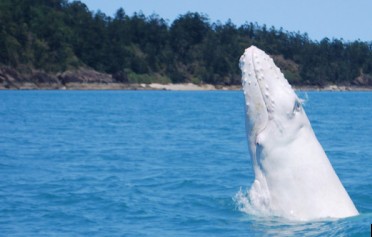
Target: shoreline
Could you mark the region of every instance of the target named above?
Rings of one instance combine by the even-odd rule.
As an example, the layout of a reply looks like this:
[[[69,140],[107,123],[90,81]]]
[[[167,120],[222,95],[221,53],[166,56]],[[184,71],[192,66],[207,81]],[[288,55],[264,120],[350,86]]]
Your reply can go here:
[[[0,91],[3,90],[154,90],[185,91],[212,91],[219,90],[223,91],[242,90],[241,84],[235,85],[215,85],[211,84],[175,83],[162,84],[160,83],[128,83],[128,81],[114,75],[103,73],[87,68],[82,68],[75,70],[70,70],[60,73],[53,74],[37,70],[33,70],[26,72],[20,72],[13,68],[0,66]],[[294,85],[293,88],[300,91],[372,91],[372,84],[369,85],[369,81],[361,78],[357,78],[354,85],[343,85],[329,84],[322,87],[309,85]]]
[[[69,83],[63,84],[55,83],[57,84],[49,83],[31,83],[17,83],[17,85],[10,88],[8,88],[0,84],[0,90],[139,90],[148,91],[146,90],[155,91],[163,90],[170,91],[236,91],[241,90],[241,86],[239,85],[224,86],[220,85],[204,84],[199,85],[190,83],[170,84],[160,84],[156,83],[144,84],[112,83]],[[294,90],[301,91],[372,91],[372,87],[368,86],[348,86],[332,85],[328,85],[323,87],[315,86],[293,86]]]

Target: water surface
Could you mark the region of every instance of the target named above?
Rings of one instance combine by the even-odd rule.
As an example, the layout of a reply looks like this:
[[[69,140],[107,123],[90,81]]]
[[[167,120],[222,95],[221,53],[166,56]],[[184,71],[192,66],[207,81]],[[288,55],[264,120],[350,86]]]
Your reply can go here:
[[[325,236],[369,236],[372,219],[372,125],[372,92],[315,92],[299,93],[303,97],[307,97],[305,109],[315,131],[337,173],[361,214],[360,216],[338,220],[329,220],[310,222],[293,222],[271,217],[257,217],[239,211],[232,197],[241,189],[248,189],[253,181],[253,174],[246,141],[244,122],[244,99],[242,93],[237,91],[227,92],[107,91],[0,91],[0,222],[1,236],[74,236],[78,235],[103,236]]]

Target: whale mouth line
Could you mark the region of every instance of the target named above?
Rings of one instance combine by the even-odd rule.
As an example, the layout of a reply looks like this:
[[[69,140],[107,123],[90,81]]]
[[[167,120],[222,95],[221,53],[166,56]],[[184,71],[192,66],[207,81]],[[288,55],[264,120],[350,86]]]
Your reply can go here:
[[[257,139],[258,136],[266,129],[268,122],[270,118],[270,116],[268,116],[271,111],[269,111],[269,108],[267,103],[264,97],[265,96],[263,90],[259,81],[260,79],[257,74],[257,69],[256,64],[254,59],[256,54],[255,53],[255,49],[253,49],[252,56],[252,61],[253,71],[255,78],[257,82],[258,87],[267,112],[267,119],[265,124],[258,132],[257,130],[256,137],[256,144],[258,144]]]

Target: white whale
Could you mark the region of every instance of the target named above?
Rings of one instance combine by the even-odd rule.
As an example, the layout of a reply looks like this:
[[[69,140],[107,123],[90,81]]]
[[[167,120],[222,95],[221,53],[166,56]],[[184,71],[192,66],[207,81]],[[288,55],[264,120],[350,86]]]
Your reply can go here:
[[[240,58],[240,66],[242,73],[242,81],[246,104],[246,124],[249,148],[254,170],[255,180],[249,192],[249,202],[251,207],[262,212],[295,220],[309,220],[323,218],[340,218],[358,215],[358,212],[348,194],[339,179],[315,135],[299,99],[280,70],[269,56],[255,46],[250,46]]]

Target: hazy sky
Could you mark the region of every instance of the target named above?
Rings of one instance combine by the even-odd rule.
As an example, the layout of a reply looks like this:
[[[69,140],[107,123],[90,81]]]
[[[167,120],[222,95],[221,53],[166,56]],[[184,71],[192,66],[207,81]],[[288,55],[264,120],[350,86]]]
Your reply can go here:
[[[155,13],[171,22],[180,15],[189,11],[207,14],[212,22],[220,21],[224,23],[230,18],[235,25],[240,25],[246,22],[256,22],[260,25],[274,26],[277,28],[283,27],[284,30],[293,31],[308,32],[310,39],[319,40],[325,37],[332,38],[342,38],[345,40],[353,40],[372,41],[372,0],[230,0],[226,1],[218,0],[81,0],[87,5],[89,9],[95,11],[99,10],[112,17],[118,8],[122,7],[128,15],[141,11],[147,16]]]

